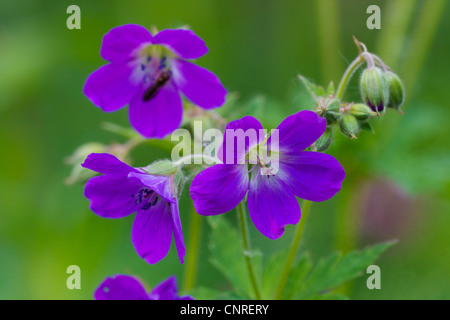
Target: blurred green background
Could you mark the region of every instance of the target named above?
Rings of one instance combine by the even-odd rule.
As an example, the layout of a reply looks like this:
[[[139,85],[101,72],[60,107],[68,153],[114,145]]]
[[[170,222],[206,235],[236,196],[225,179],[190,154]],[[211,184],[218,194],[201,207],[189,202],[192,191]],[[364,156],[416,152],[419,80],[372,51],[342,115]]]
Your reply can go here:
[[[274,127],[285,117],[299,110],[311,108],[311,101],[297,79],[298,73],[325,86],[332,79],[336,85],[348,63],[356,57],[357,52],[352,39],[353,34],[395,70],[405,81],[407,96],[403,117],[390,109],[383,118],[372,121],[377,134],[363,133],[355,141],[338,134],[329,152],[341,162],[347,173],[341,192],[331,200],[312,207],[301,249],[310,251],[314,259],[338,249],[346,251],[389,239],[398,239],[399,243],[377,261],[382,273],[382,290],[367,290],[365,275],[340,289],[354,299],[450,299],[450,215],[449,92],[448,88],[450,44],[448,40],[450,7],[446,0],[367,0],[286,0],[274,1],[252,0],[76,1],[0,0],[0,299],[91,299],[93,291],[105,277],[118,273],[135,274],[152,287],[172,274],[177,275],[180,288],[184,288],[184,270],[177,257],[173,245],[167,257],[157,265],[148,265],[137,256],[131,244],[130,235],[133,216],[117,220],[101,219],[91,212],[83,195],[83,184],[66,185],[65,180],[72,169],[63,162],[79,146],[92,140],[109,144],[124,139],[101,129],[101,122],[108,121],[128,127],[127,108],[107,115],[93,105],[82,93],[83,84],[89,74],[104,63],[99,54],[102,36],[113,27],[129,23],[164,29],[187,25],[205,40],[210,52],[196,62],[217,74],[229,91],[238,93],[240,103],[244,104],[256,95],[264,95],[267,101],[257,115],[264,123]],[[196,285],[220,289],[228,287],[224,277],[209,263],[208,242],[209,226],[202,217]],[[253,245],[271,253],[290,245],[294,227],[288,225],[284,237],[275,241],[267,240],[250,225]],[[133,163],[142,166],[169,154],[165,151],[141,147]],[[367,6],[375,3],[381,7],[381,30],[367,30]],[[81,7],[81,30],[68,30],[66,7],[75,3]],[[66,288],[67,267],[74,264],[81,267],[81,290],[70,290]],[[186,192],[181,201],[181,218],[189,252],[190,202]],[[349,85],[347,100],[359,99],[356,79]]]

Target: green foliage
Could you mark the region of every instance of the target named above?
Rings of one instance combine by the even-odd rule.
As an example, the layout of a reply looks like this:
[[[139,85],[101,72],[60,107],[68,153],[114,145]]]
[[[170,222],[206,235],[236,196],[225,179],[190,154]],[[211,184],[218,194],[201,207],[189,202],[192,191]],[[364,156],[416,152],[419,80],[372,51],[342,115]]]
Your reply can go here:
[[[309,93],[314,99],[325,95],[325,89],[321,86],[317,85],[305,77],[301,75],[298,75],[298,77]],[[334,87],[332,83],[331,82],[326,92],[330,92],[334,91]]]
[[[284,291],[282,298],[285,299],[292,299],[297,293],[301,291],[303,286],[304,280],[311,270],[313,266],[313,263],[309,254],[305,253],[306,254],[301,255],[296,262],[292,268],[289,277],[290,281],[288,281],[287,285]]]
[[[262,281],[261,292],[264,299],[271,299],[274,293],[274,289],[277,285],[284,266],[283,263],[287,257],[287,250],[283,250],[272,255],[267,258],[264,265],[263,276]]]
[[[291,272],[290,277],[291,288],[287,293],[286,298],[299,299],[318,299],[335,297],[332,295],[328,295],[328,291],[333,289],[361,275],[382,253],[393,245],[393,241],[366,248],[360,251],[353,251],[343,256],[341,253],[336,252],[325,258],[320,259],[312,270],[310,259],[307,255],[302,256]]]
[[[227,279],[235,290],[238,295],[247,298],[253,298],[253,292],[248,275],[244,257],[242,253],[242,248],[241,239],[237,231],[221,216],[207,217],[211,228],[209,247],[211,254],[211,262]],[[256,270],[260,270],[261,262],[261,254],[255,251],[248,253],[252,256],[252,260]]]
[[[368,247],[360,251],[353,251],[345,255],[338,252],[333,253],[327,257],[320,259],[315,265],[308,253],[301,255],[297,260],[291,270],[289,280],[283,293],[282,299],[337,299],[341,300],[347,298],[329,291],[349,281],[362,275],[369,266],[386,250],[392,246],[394,242],[388,242]],[[209,245],[212,258],[211,263],[228,279],[235,291],[235,297],[253,298],[253,293],[242,252],[242,246],[238,232],[221,216],[208,217],[212,232]],[[287,251],[280,251],[268,257],[263,266],[261,291],[263,299],[272,299],[278,284],[287,256]],[[251,252],[253,262],[256,270],[261,270],[262,262],[260,253]],[[228,292],[226,297],[233,297]],[[218,297],[218,292],[213,295]],[[257,275],[262,274],[257,271]]]
[[[188,294],[195,298],[197,300],[243,300],[244,298],[231,291],[221,291],[210,288],[203,287],[199,287],[189,291]]]
[[[333,95],[334,96],[336,91],[335,88],[334,83],[331,81],[328,86],[327,89],[327,96]]]
[[[375,132],[373,128],[369,122],[367,121],[362,121],[360,122],[359,122],[361,129],[369,132],[374,134]]]

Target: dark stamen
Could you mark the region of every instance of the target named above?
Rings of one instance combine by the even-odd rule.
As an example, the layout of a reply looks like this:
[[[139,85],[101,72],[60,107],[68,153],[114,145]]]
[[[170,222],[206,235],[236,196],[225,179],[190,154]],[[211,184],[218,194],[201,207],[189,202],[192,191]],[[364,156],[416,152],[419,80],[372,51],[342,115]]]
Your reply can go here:
[[[156,80],[144,93],[142,99],[143,102],[146,102],[152,99],[156,95],[160,88],[164,86],[167,83],[171,76],[171,72],[169,71],[165,71],[160,74],[160,75]]]
[[[157,203],[159,198],[157,197],[156,197],[150,202],[151,206],[157,205],[155,204]]]
[[[166,57],[163,57],[160,62],[158,69],[159,70],[161,70],[165,68],[166,66]]]

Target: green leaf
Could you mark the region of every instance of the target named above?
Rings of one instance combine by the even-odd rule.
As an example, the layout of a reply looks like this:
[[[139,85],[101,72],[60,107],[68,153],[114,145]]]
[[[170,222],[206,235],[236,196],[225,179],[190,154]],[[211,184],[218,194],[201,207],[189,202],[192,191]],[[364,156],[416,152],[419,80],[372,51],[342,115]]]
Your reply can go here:
[[[282,262],[286,260],[288,252],[287,250],[283,250],[272,255],[268,258],[264,265],[263,277],[262,281],[261,292],[263,299],[272,299],[277,286],[280,279],[280,276],[284,267]]]
[[[249,278],[245,261],[241,242],[241,238],[237,231],[221,216],[209,216],[208,221],[212,230],[209,245],[209,249],[211,253],[211,262],[230,282],[237,294],[245,298],[254,298],[253,290]],[[252,257],[252,261],[257,277],[261,272],[261,252],[253,251],[249,253]]]
[[[324,96],[325,95],[325,91],[324,88],[315,84],[303,76],[302,75],[298,75],[298,76],[300,80],[307,90],[315,100],[316,97]]]
[[[291,299],[295,294],[300,291],[304,283],[304,280],[309,272],[312,270],[313,264],[310,255],[306,253],[300,256],[291,270],[289,276],[289,280],[283,293],[282,299]]]
[[[233,292],[229,291],[220,291],[210,288],[203,287],[199,287],[191,290],[187,293],[190,295],[195,299],[198,300],[244,300],[244,297],[242,297]]]
[[[365,121],[361,121],[360,124],[361,129],[362,129],[371,133],[375,134],[375,132],[373,128],[370,124],[369,122]]]
[[[330,82],[327,88],[327,93],[328,97],[329,95],[333,95],[334,97],[335,93],[335,89],[333,81],[330,81]]]
[[[334,253],[327,257],[320,260],[312,271],[304,278],[300,277],[292,278],[291,281],[296,282],[293,287],[297,289],[293,296],[296,299],[311,299],[324,292],[332,289],[363,274],[369,265],[371,265],[379,256],[383,252],[393,245],[395,242],[388,242],[369,247],[361,251],[353,251],[342,257],[341,253]],[[301,264],[296,266],[302,275],[304,266]],[[296,273],[295,268],[292,273]],[[301,280],[302,283],[297,283]]]

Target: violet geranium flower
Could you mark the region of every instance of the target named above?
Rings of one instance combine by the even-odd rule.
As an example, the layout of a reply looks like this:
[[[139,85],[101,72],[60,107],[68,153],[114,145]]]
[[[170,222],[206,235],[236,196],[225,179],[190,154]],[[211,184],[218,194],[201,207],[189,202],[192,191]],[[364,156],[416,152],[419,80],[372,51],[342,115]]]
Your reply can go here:
[[[195,300],[190,296],[178,296],[178,290],[175,276],[172,276],[162,282],[154,288],[151,292],[147,292],[145,288],[137,278],[127,275],[116,275],[113,277],[107,277],[94,292],[94,299],[97,300]]]
[[[121,218],[137,212],[132,228],[131,238],[133,245],[140,257],[150,264],[155,264],[166,256],[170,248],[173,233],[179,259],[183,264],[185,252],[185,248],[178,208],[178,202],[175,194],[174,175],[165,176],[148,174],[144,169],[131,167],[122,162],[112,155],[105,153],[93,153],[88,156],[81,166],[103,174],[89,179],[85,186],[84,195],[90,202],[90,209],[100,217],[109,218]]]
[[[324,132],[326,128],[326,120],[309,111],[302,111],[285,119],[278,127],[278,141],[274,141],[273,134],[266,140],[264,134],[253,135],[255,138],[245,142],[243,151],[236,148],[238,139],[244,136],[251,137],[248,133],[249,128],[258,134],[263,127],[258,120],[250,116],[231,122],[226,126],[222,146],[219,152],[219,159],[224,150],[227,156],[223,155],[222,164],[217,164],[204,170],[195,176],[190,188],[190,192],[196,211],[202,215],[215,215],[227,212],[236,207],[245,197],[248,192],[248,211],[253,223],[262,234],[271,239],[275,239],[283,235],[285,224],[298,224],[301,215],[299,205],[296,197],[317,202],[324,201],[332,197],[340,190],[345,174],[344,170],[337,160],[330,155],[316,152],[303,151],[317,140]],[[249,161],[256,147],[265,149],[278,154],[278,168],[271,173],[270,163],[266,162],[266,157],[257,157],[258,161],[253,164]],[[235,141],[233,148],[227,148],[230,142],[227,138],[228,129],[234,129],[236,133],[234,137]],[[227,157],[232,152],[231,161]]]
[[[193,103],[205,109],[209,109],[219,107],[225,102],[226,90],[216,76],[211,72],[186,60],[196,59],[206,54],[208,50],[203,40],[190,30],[178,29],[171,29],[163,30],[154,35],[142,26],[130,24],[113,28],[103,38],[100,55],[110,63],[102,66],[88,77],[83,90],[84,94],[97,106],[106,112],[113,112],[129,104],[129,120],[134,129],[146,138],[162,138],[180,126],[182,120],[183,108],[179,90]]]

